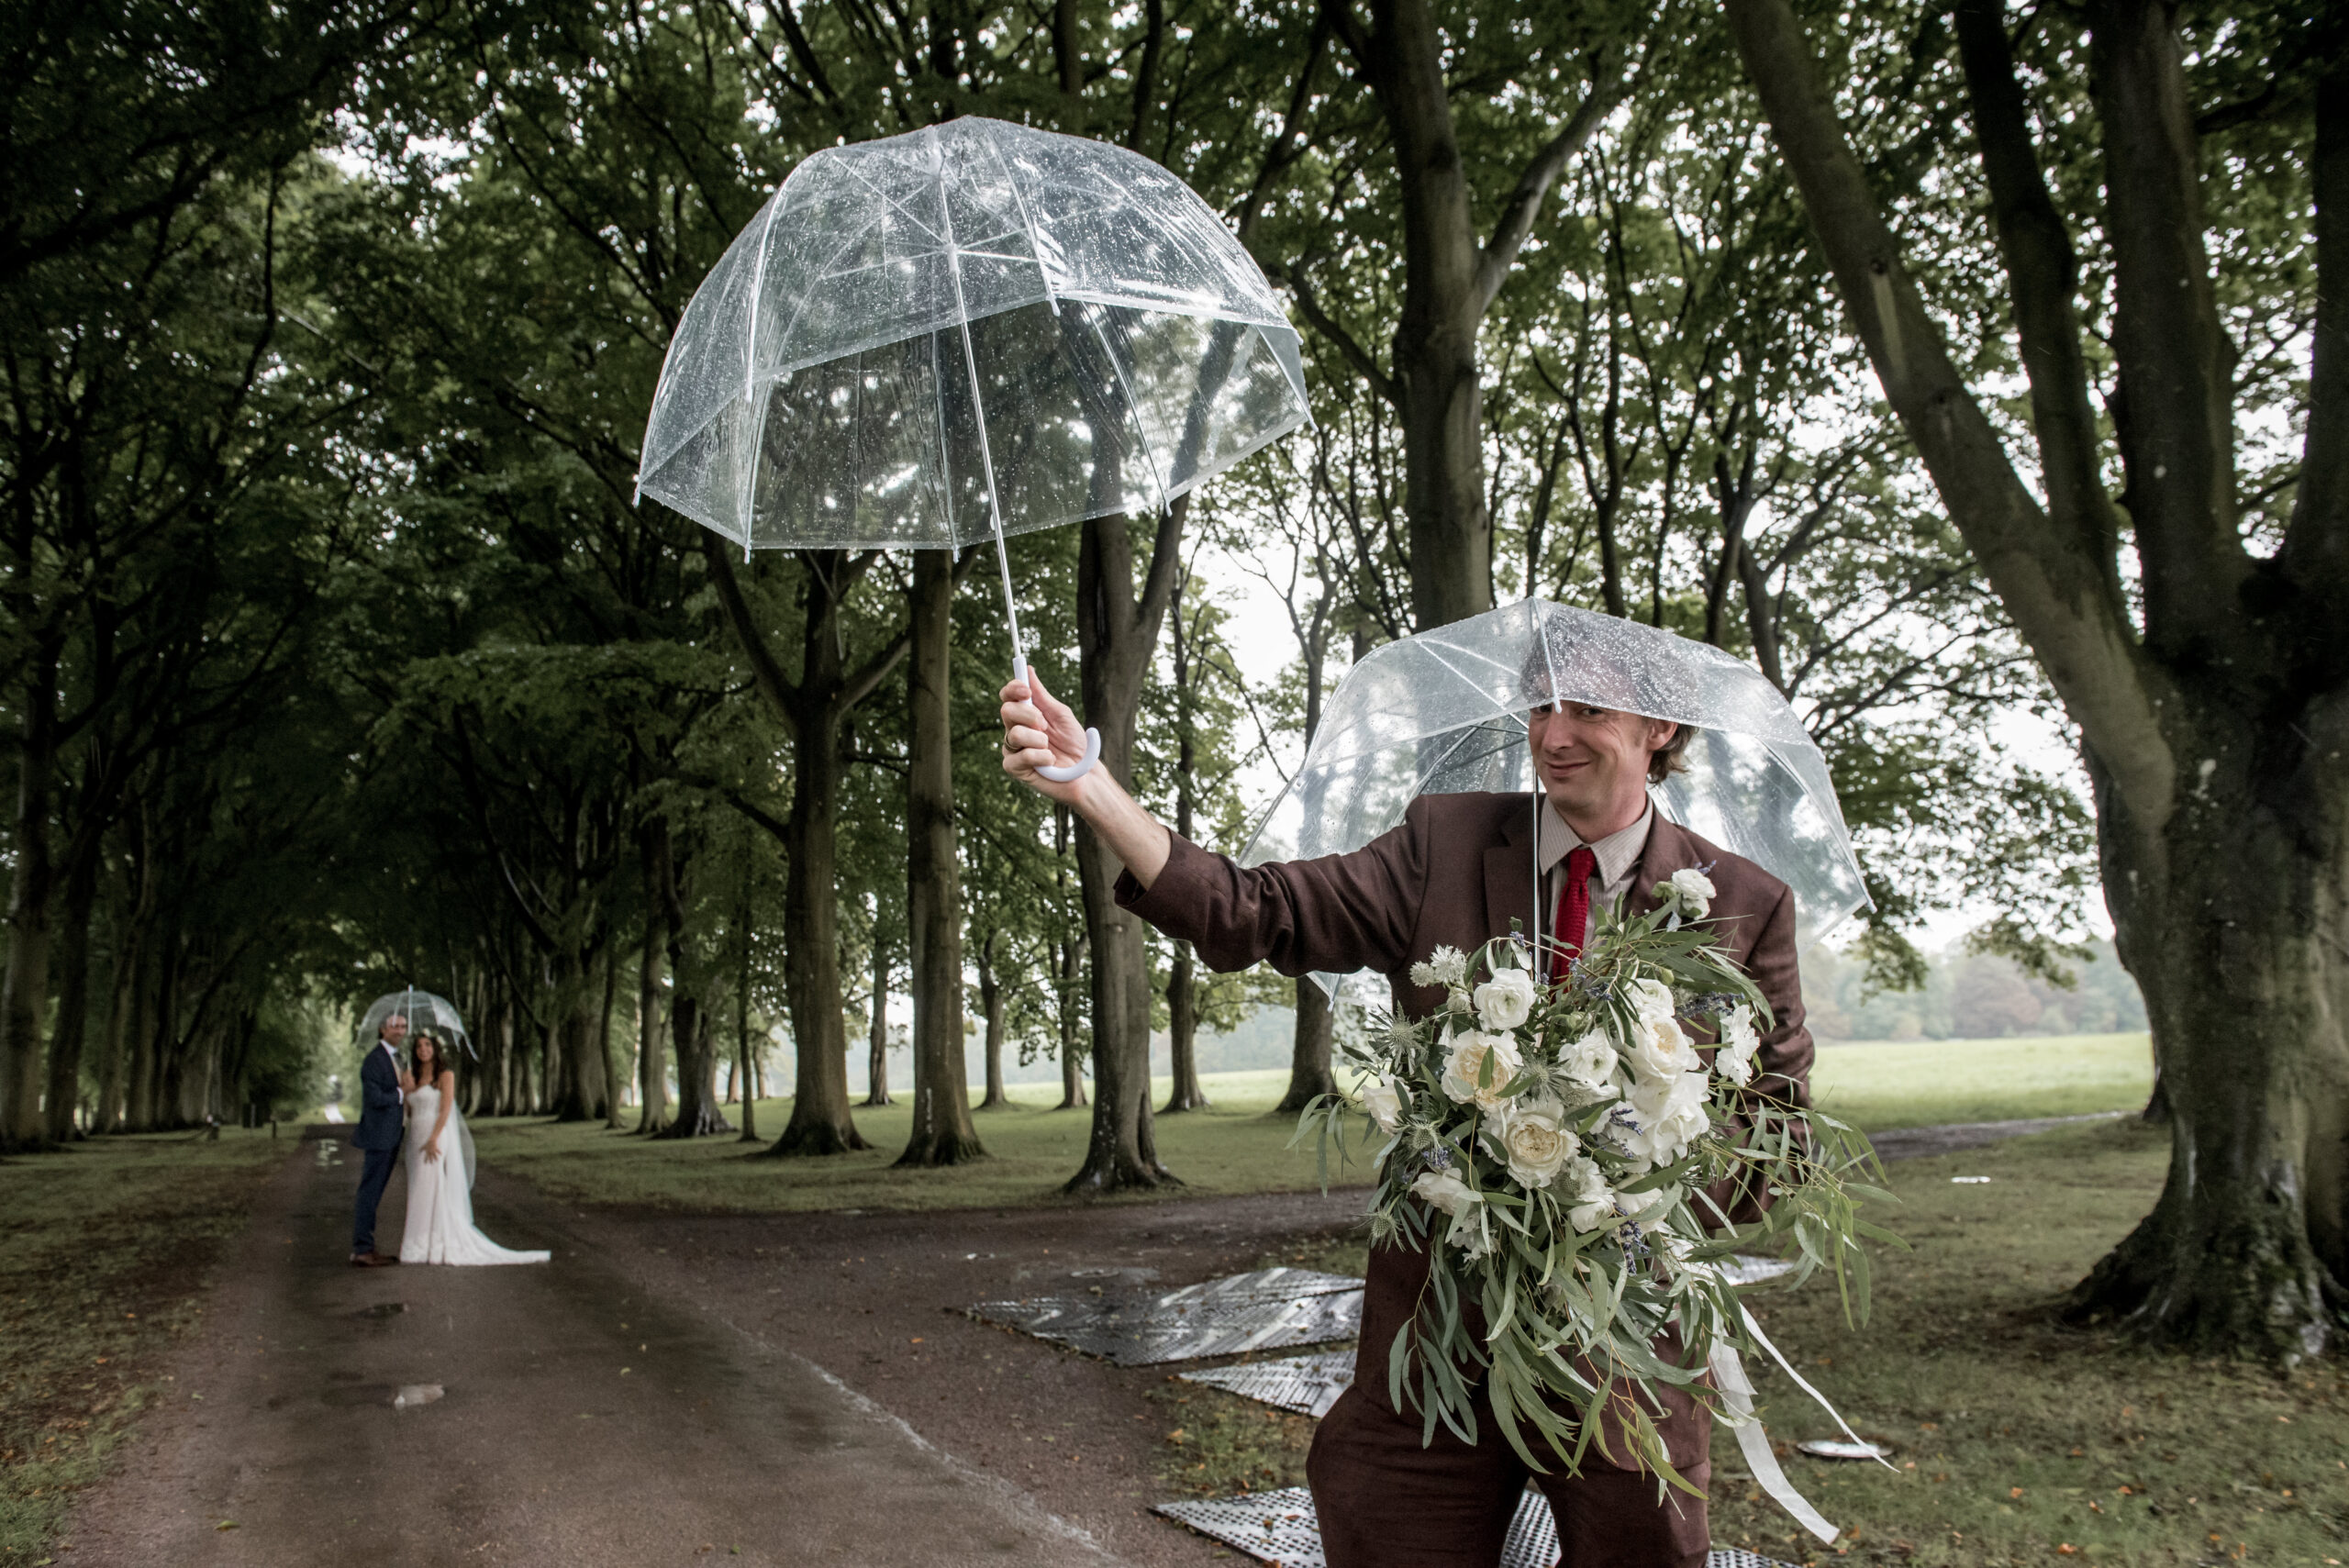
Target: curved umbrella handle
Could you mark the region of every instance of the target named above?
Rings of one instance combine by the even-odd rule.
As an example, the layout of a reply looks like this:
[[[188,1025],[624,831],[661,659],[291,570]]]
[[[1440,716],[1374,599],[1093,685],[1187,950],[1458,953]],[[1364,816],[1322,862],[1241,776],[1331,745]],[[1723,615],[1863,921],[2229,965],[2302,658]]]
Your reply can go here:
[[[1072,782],[1091,771],[1098,762],[1101,742],[1097,728],[1087,727],[1085,733],[1085,751],[1078,762],[1067,765],[1050,765],[1040,767],[1035,771],[1042,777],[1059,783]],[[1028,674],[1028,666],[1023,655],[1015,652],[1014,666],[1015,678],[1025,682]]]

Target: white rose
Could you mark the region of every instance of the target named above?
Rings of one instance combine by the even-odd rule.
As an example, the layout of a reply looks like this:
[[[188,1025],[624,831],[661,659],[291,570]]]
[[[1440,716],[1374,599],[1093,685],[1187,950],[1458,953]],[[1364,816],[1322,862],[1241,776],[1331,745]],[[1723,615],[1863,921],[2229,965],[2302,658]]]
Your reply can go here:
[[[1710,902],[1716,895],[1716,888],[1701,870],[1691,867],[1674,872],[1668,882],[1672,895],[1684,912],[1693,918],[1704,918],[1709,912]]]
[[[1578,1158],[1568,1165],[1564,1184],[1570,1200],[1568,1222],[1578,1234],[1597,1229],[1613,1218],[1616,1204],[1615,1195],[1607,1184],[1603,1172],[1593,1161]]]
[[[1398,1129],[1402,1122],[1403,1099],[1396,1080],[1390,1075],[1363,1086],[1361,1095],[1364,1109],[1383,1130],[1392,1135]]]
[[[1424,1172],[1414,1180],[1411,1188],[1413,1194],[1432,1207],[1454,1217],[1455,1220],[1465,1217],[1473,1207],[1483,1201],[1481,1195],[1471,1188],[1452,1170]]]
[[[1522,1058],[1512,1037],[1471,1030],[1456,1036],[1451,1042],[1442,1080],[1442,1091],[1456,1103],[1475,1104],[1488,1111],[1499,1106],[1502,1092],[1522,1067]]]
[[[1657,1083],[1702,1067],[1702,1061],[1675,1021],[1668,1017],[1659,1018],[1644,1016],[1635,1021],[1624,1055],[1637,1084]]]
[[[1564,1125],[1564,1108],[1554,1100],[1544,1097],[1507,1104],[1486,1119],[1486,1140],[1508,1166],[1511,1178],[1523,1187],[1545,1187],[1579,1151],[1579,1140]]]
[[[1627,997],[1636,1017],[1645,1019],[1670,1020],[1675,1017],[1679,1008],[1669,986],[1653,979],[1640,979],[1631,983],[1627,989]]]
[[[1687,1147],[1709,1129],[1709,1079],[1704,1072],[1675,1073],[1669,1079],[1636,1084],[1631,1097],[1631,1127],[1619,1129],[1619,1142],[1631,1158],[1653,1165],[1667,1164],[1682,1157]]]
[[[1536,995],[1531,974],[1521,969],[1505,969],[1474,990],[1473,997],[1476,1012],[1486,1029],[1512,1030],[1527,1021]]]
[[[1714,1071],[1726,1080],[1740,1086],[1749,1084],[1753,1076],[1753,1062],[1760,1044],[1755,1017],[1750,1005],[1739,1004],[1723,1016],[1720,1026],[1721,1042],[1713,1063]]]
[[[1558,1067],[1572,1081],[1599,1099],[1612,1098],[1619,1091],[1611,1079],[1619,1060],[1617,1051],[1602,1031],[1595,1029],[1560,1050]]]

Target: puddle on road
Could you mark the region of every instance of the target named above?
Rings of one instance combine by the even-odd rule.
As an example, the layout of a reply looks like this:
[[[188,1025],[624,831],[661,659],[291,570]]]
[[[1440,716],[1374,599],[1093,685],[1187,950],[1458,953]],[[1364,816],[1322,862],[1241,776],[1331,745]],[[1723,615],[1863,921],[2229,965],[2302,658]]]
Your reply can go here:
[[[375,1304],[360,1309],[351,1315],[359,1318],[379,1320],[387,1319],[405,1314],[407,1308],[405,1303],[394,1301]]]
[[[321,1140],[314,1143],[317,1168],[321,1171],[338,1168],[343,1163],[340,1158],[341,1145],[337,1141],[329,1140]]]
[[[440,1385],[410,1385],[402,1386],[393,1400],[394,1407],[401,1409],[411,1408],[439,1401],[444,1396],[444,1386]]]

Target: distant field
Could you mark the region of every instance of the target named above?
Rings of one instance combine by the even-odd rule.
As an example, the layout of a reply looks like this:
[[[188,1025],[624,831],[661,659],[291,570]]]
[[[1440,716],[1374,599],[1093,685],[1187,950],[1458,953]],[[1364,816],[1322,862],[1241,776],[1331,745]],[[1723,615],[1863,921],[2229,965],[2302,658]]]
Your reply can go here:
[[[967,1167],[938,1171],[893,1169],[911,1126],[907,1103],[853,1114],[872,1151],[819,1161],[764,1161],[733,1137],[654,1143],[594,1126],[559,1126],[532,1118],[476,1123],[483,1159],[563,1195],[583,1199],[724,1210],[969,1207],[1048,1203],[1082,1160],[1090,1112],[1056,1110],[1058,1085],[1012,1086],[1013,1106],[975,1118],[990,1158]],[[1824,1107],[1871,1130],[1948,1122],[2005,1119],[2135,1107],[2151,1085],[2145,1035],[1837,1046],[1821,1050],[1813,1082]],[[1309,1189],[1319,1184],[1312,1151],[1290,1151],[1291,1119],[1268,1114],[1286,1085],[1286,1071],[1258,1070],[1203,1075],[1213,1108],[1155,1120],[1160,1158],[1186,1184],[1178,1193],[1209,1194]],[[757,1129],[771,1140],[787,1122],[789,1100],[759,1102]],[[1336,1184],[1359,1183],[1365,1174],[1359,1169],[1332,1173]],[[1169,1085],[1162,1077],[1154,1084],[1154,1103],[1163,1104]]]
[[[2148,1035],[2131,1034],[1832,1045],[1820,1049],[1813,1073],[1814,1098],[1821,1108],[1871,1131],[1947,1123],[2011,1119],[2140,1108],[2149,1096],[2153,1081]]]

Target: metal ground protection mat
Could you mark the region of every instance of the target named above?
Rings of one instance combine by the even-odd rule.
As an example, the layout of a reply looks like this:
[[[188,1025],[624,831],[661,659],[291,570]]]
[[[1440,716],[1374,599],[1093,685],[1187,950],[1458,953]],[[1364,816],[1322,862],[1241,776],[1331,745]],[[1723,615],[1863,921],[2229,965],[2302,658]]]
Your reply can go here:
[[[1318,1418],[1324,1415],[1351,1383],[1355,1359],[1353,1351],[1340,1351],[1273,1361],[1222,1366],[1181,1373],[1183,1379],[1213,1385],[1276,1407]]]
[[[977,1303],[965,1310],[974,1318],[1016,1329],[1126,1365],[1142,1365],[1351,1339],[1359,1331],[1363,1280],[1300,1269],[1276,1268],[1210,1281],[1152,1296],[1041,1297]]]
[[[1161,1503],[1152,1510],[1259,1561],[1284,1568],[1327,1568],[1309,1491],[1300,1487],[1230,1497]],[[1543,1497],[1529,1490],[1522,1497],[1503,1547],[1499,1568],[1554,1568],[1559,1553],[1553,1518]],[[1709,1554],[1708,1568],[1787,1568],[1785,1564],[1740,1549],[1715,1549]]]

